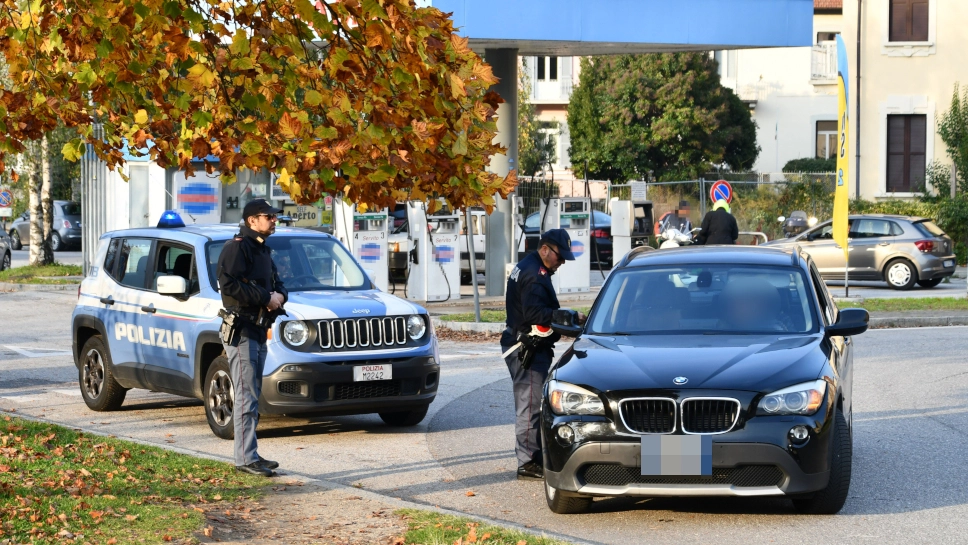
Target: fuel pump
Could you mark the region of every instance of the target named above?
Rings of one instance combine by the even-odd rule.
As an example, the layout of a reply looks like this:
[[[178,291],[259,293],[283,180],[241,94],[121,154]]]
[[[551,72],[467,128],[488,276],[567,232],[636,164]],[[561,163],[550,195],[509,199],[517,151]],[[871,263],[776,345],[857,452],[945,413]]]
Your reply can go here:
[[[611,212],[612,221],[611,226],[611,231],[613,246],[613,264],[619,263],[624,256],[632,250],[632,232],[634,228],[633,205],[631,201],[627,200],[616,200],[612,201]]]
[[[384,209],[376,212],[357,213],[355,205],[346,202],[338,197],[333,204],[333,234],[354,256],[379,290],[387,291],[389,283],[388,256],[388,210]]]
[[[388,210],[384,209],[378,212],[358,213],[354,214],[354,227],[352,253],[379,289],[387,292],[389,284],[388,249]]]
[[[428,216],[425,203],[412,201],[407,203],[407,215],[412,241],[407,289],[408,298],[420,301],[443,301],[460,298],[460,268],[458,244],[460,233],[460,215],[445,209]]]
[[[555,228],[564,228],[571,239],[571,250],[575,257],[575,261],[566,261],[551,279],[557,293],[589,292],[590,288],[590,221],[591,207],[588,199],[559,197],[543,200],[539,214],[541,219],[540,233]]]

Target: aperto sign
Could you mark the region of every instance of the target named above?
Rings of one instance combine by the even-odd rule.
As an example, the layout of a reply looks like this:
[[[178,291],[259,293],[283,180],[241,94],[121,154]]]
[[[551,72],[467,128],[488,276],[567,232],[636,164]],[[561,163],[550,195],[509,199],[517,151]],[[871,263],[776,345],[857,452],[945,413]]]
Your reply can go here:
[[[285,214],[289,215],[293,220],[296,227],[314,227],[320,225],[320,221],[322,213],[320,209],[314,206],[296,205],[285,205],[283,208]]]

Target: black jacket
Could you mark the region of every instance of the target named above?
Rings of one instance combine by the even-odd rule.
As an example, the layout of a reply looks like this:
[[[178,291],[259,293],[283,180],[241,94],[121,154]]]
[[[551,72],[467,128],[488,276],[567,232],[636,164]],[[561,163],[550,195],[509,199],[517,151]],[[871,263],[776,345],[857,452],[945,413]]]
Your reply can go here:
[[[284,299],[288,301],[288,293],[276,270],[276,267],[272,260],[270,247],[266,246],[264,237],[247,226],[241,226],[239,234],[225,244],[218,260],[218,273],[219,287],[223,305],[226,309],[239,312],[245,317],[251,319],[257,316],[260,310],[266,308],[270,300],[270,293],[274,291],[283,295]],[[253,338],[265,340],[266,332],[250,323],[245,328]]]
[[[551,279],[553,273],[544,267],[537,252],[532,252],[516,265],[508,280],[506,294],[507,327],[512,332],[530,332],[532,325],[551,326],[553,311],[560,308]],[[506,330],[502,335],[501,344],[507,346],[513,345],[516,341],[515,335]],[[549,339],[552,343],[561,337],[555,333]]]
[[[707,213],[704,218],[701,227],[701,231],[698,235],[696,240],[697,244],[735,244],[739,235],[737,223],[734,217],[724,209],[721,208]]]

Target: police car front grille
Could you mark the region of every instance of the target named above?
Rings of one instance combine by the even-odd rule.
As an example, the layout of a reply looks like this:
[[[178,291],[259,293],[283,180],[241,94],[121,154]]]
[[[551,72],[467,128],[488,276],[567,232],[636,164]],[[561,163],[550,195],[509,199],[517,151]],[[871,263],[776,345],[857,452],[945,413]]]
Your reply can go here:
[[[406,324],[406,318],[401,316],[377,318],[357,318],[324,320],[318,321],[318,340],[319,348],[323,350],[353,350],[382,349],[406,345],[409,339]]]
[[[386,381],[378,381],[354,383],[348,383],[336,384],[334,390],[334,400],[340,400],[360,399],[369,398],[390,397],[399,396],[401,393],[401,380],[388,380]]]
[[[626,486],[631,484],[678,485],[731,485],[737,487],[752,487],[779,486],[784,478],[784,473],[778,467],[770,465],[754,465],[731,468],[713,468],[712,476],[670,476],[640,475],[640,468],[623,466],[614,464],[589,464],[580,469],[580,480],[589,485],[614,486]]]

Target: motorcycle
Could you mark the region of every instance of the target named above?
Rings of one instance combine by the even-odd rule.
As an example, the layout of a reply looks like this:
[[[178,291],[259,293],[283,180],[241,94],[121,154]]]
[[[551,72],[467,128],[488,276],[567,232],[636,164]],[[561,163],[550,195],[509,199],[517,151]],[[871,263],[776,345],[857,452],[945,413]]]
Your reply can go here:
[[[660,242],[659,249],[676,248],[682,246],[689,245],[694,243],[694,233],[701,231],[701,228],[695,228],[687,233],[683,233],[678,229],[674,228],[670,228],[658,235],[657,238]]]

